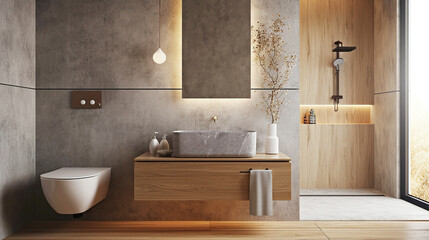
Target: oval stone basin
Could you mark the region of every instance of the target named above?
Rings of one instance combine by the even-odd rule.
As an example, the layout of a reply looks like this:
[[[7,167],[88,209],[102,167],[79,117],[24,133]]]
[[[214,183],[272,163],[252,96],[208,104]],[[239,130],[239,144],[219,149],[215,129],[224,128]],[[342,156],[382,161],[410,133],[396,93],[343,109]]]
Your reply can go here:
[[[257,133],[253,131],[227,130],[223,131],[210,130],[206,131],[198,131],[181,130],[173,132],[173,137],[174,157],[201,157],[224,158],[232,157],[237,158],[248,158],[256,156],[256,140]]]

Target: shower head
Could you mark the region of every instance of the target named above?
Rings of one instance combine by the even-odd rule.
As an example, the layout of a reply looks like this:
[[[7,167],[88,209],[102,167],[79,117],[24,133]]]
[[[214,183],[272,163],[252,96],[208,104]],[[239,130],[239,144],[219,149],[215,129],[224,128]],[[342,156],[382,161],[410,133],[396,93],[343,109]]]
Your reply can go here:
[[[356,49],[356,47],[352,46],[345,46],[347,47],[339,46],[341,47],[337,47],[331,51],[336,52],[350,52]]]
[[[344,62],[345,61],[341,58],[338,58],[334,60],[333,64],[336,68],[340,68],[338,67],[341,66]]]
[[[350,52],[356,49],[356,47],[354,46],[343,46],[343,43],[340,41],[336,41],[334,44],[338,46],[331,51],[336,52],[338,53],[341,52]]]
[[[340,99],[343,99],[343,96],[339,94],[339,89],[340,91],[339,84],[340,66],[344,64],[344,60],[340,57],[340,52],[350,52],[356,49],[356,47],[354,46],[343,46],[343,44],[341,41],[337,41],[333,43],[337,46],[332,51],[336,53],[336,57],[338,57],[334,60],[333,64],[336,69],[335,68],[336,78],[336,93],[331,97],[334,101],[334,111],[337,112]]]

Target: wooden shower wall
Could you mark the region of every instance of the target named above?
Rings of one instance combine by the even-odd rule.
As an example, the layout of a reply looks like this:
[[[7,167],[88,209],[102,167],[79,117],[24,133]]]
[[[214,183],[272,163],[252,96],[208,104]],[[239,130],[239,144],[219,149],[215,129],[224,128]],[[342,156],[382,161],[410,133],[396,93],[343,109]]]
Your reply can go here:
[[[375,137],[374,170],[374,187],[384,193],[393,197],[399,198],[400,194],[400,122],[399,118],[400,114],[399,105],[400,100],[399,67],[399,0],[374,0],[375,3],[374,8],[374,47],[375,65],[374,80],[374,112],[374,133]]]
[[[374,188],[374,127],[370,118],[374,99],[374,0],[300,0],[300,89],[301,117],[311,109],[315,109],[318,124],[314,125],[301,124],[300,131],[300,162],[300,187],[306,189],[323,188]],[[336,40],[342,41],[345,46],[357,46],[355,51],[348,53],[341,53],[344,63],[341,68],[340,79],[340,94],[345,97],[340,102],[339,112],[334,113],[331,98],[333,94],[335,75],[333,64],[336,54],[332,52]]]

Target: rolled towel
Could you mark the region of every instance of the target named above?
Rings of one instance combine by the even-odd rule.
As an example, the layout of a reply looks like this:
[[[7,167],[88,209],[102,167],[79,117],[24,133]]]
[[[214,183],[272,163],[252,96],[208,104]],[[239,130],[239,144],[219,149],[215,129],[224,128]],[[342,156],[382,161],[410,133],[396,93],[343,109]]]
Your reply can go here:
[[[269,216],[273,215],[272,179],[272,170],[251,170],[250,173],[249,205],[249,209],[250,215],[260,216],[265,215],[269,215]]]

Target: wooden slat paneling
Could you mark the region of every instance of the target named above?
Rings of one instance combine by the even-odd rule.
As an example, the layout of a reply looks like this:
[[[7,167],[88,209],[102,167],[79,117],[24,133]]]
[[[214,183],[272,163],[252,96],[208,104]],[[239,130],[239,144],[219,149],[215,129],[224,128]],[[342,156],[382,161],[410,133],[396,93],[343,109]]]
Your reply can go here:
[[[335,40],[341,40],[346,46],[356,46],[357,49],[349,53],[342,53],[341,56],[345,61],[341,68],[340,79],[340,94],[344,96],[341,104],[373,104],[374,73],[374,39],[373,26],[374,2],[370,0],[300,0],[300,104],[332,104],[332,99],[335,76],[333,64],[336,54],[332,52]]]
[[[300,168],[301,188],[372,188],[374,183],[373,166],[373,125],[371,125],[371,107],[355,106],[351,107],[342,105],[373,105],[374,98],[374,1],[370,0],[300,0],[300,103],[304,105],[330,105],[331,109],[324,107],[315,107],[317,122],[327,124],[309,125],[301,125],[300,140],[301,161]],[[332,97],[336,80],[335,71],[332,63],[336,56],[332,51],[336,40],[342,41],[345,46],[357,46],[353,52],[339,54],[345,61],[341,68],[340,77],[340,93],[345,98],[340,101],[340,111],[335,114],[332,109]],[[305,114],[312,106],[301,106],[300,122]]]
[[[374,144],[375,149],[374,156],[374,176],[375,182],[374,187],[379,190],[390,196],[398,198],[400,197],[400,134],[399,129],[400,121],[399,117],[400,101],[400,92],[393,92],[395,93],[380,94],[376,95],[375,98],[374,114],[375,123],[374,132],[375,140]]]
[[[238,173],[250,169],[262,169],[269,168],[273,173],[273,200],[291,200],[291,163],[287,162],[180,162],[135,162],[134,181],[134,200],[249,200],[249,173]]]
[[[399,165],[400,155],[399,121],[400,109],[399,104],[400,96],[399,92],[390,92],[399,90],[399,35],[399,0],[374,0],[374,9],[375,15],[374,20],[375,24],[374,39],[374,64],[375,68],[374,77],[374,93],[384,93],[375,95],[374,115],[375,131],[375,158],[376,160],[374,164],[375,188],[393,197],[399,198],[400,194],[400,163]]]
[[[399,90],[399,32],[399,0],[374,0],[374,92],[376,93]]]
[[[311,125],[307,124],[301,124],[300,131],[300,154],[301,158],[300,165],[300,186],[305,189],[326,188],[374,188],[374,126],[371,124],[342,124],[338,125],[322,124]]]

